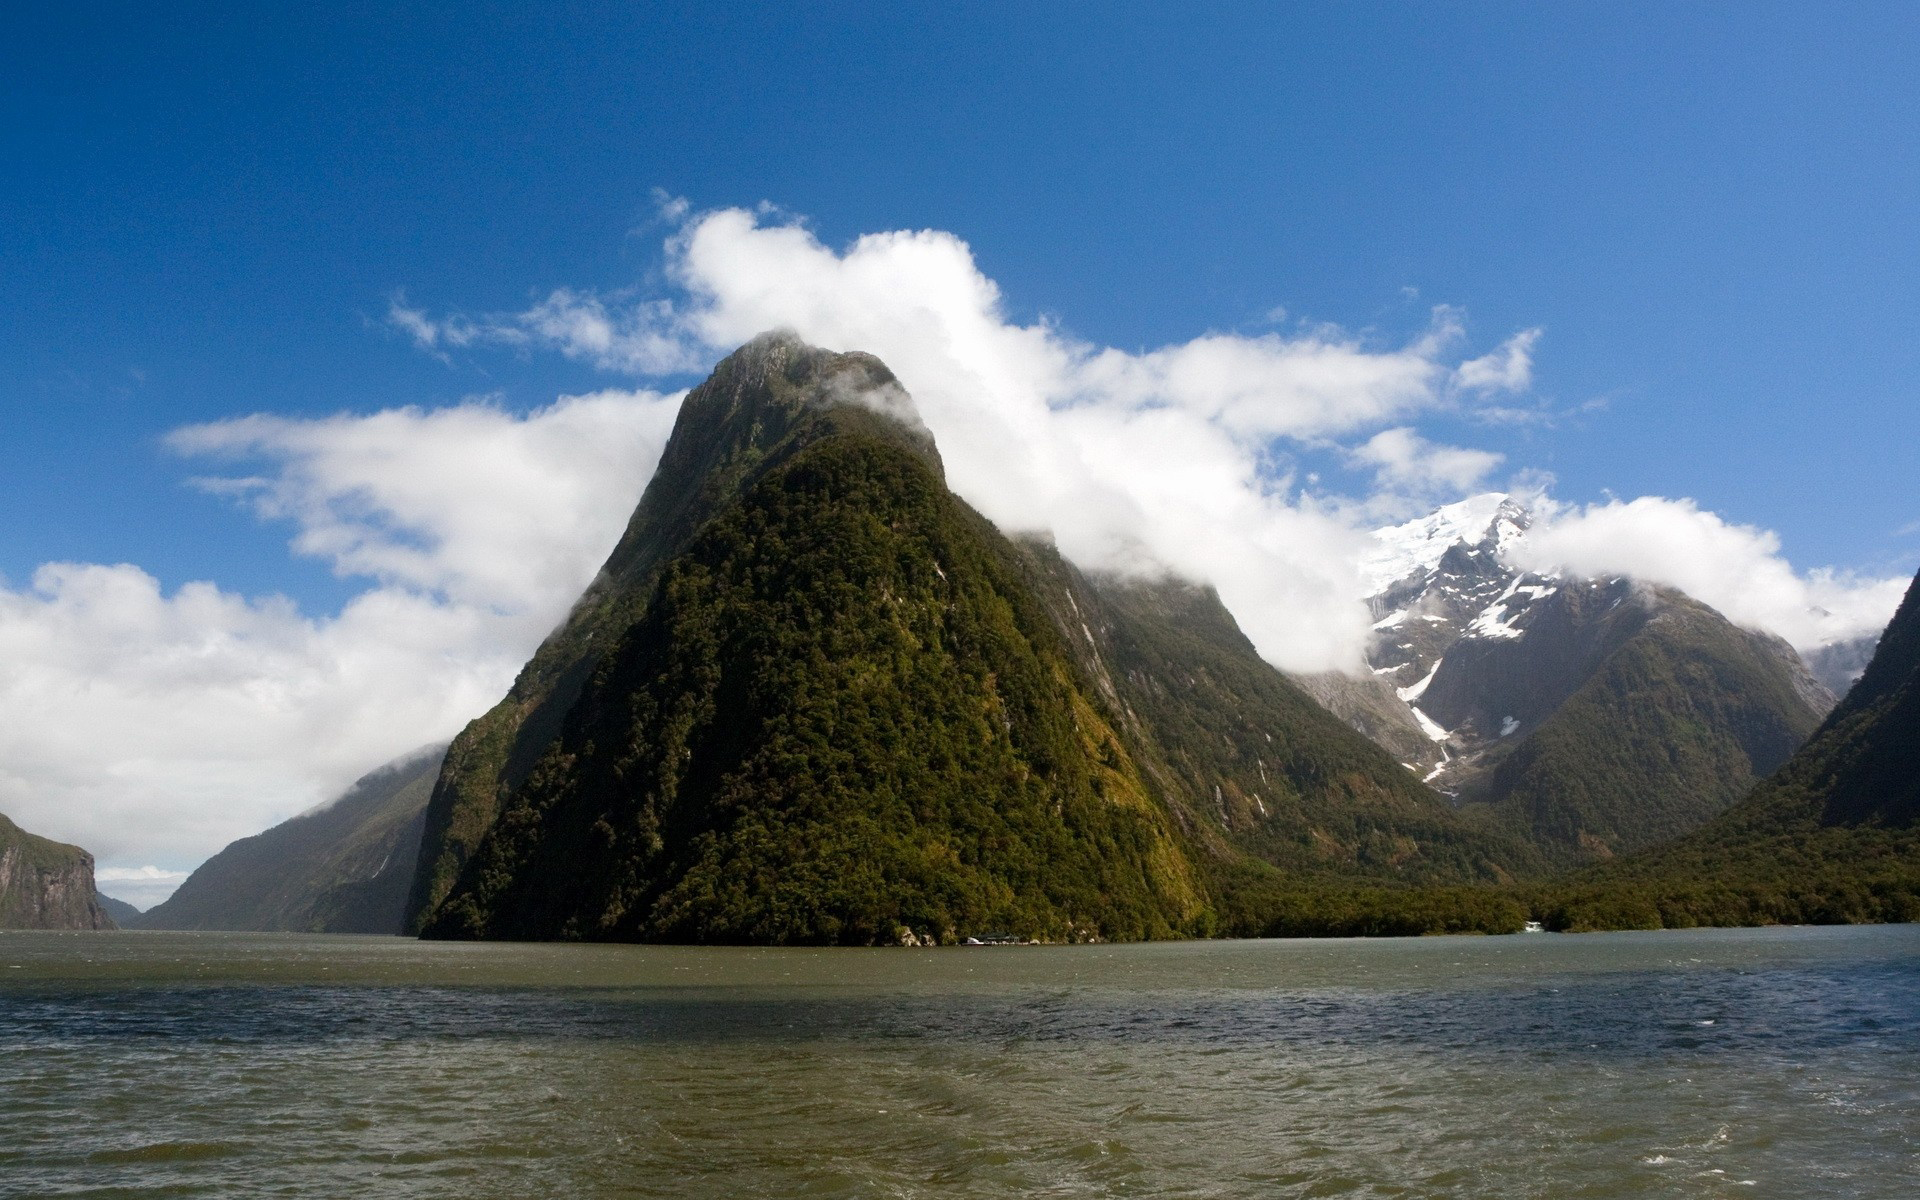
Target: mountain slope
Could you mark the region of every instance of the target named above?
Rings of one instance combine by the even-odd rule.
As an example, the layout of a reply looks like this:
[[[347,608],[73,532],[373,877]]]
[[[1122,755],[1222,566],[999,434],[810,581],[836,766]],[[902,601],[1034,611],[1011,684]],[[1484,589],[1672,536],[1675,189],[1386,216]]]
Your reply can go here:
[[[0,929],[75,929],[108,930],[116,927],[96,899],[93,857],[81,848],[29,834],[0,813]]]
[[[421,920],[428,936],[771,942],[860,942],[953,937],[997,928],[1044,938],[1130,938],[1210,931],[1229,900],[1237,930],[1268,929],[1247,891],[1506,880],[1528,852],[1460,815],[1259,658],[1210,589],[1084,577],[1045,545],[1011,542],[945,489],[937,454],[885,366],[865,355],[829,355],[781,337],[744,346],[690,395],[665,460],[628,532],[658,550],[646,571],[609,567],[593,595],[521,678],[577,678],[545,694],[543,726],[500,709],[468,731],[520,718],[516,755],[545,737],[529,766],[490,777],[495,815],[461,848],[423,842],[422,870],[459,868]],[[461,797],[461,765],[451,755],[432,802],[447,828],[485,814]],[[707,516],[677,547],[649,522],[691,490]],[[599,612],[632,617],[619,632]]]
[[[1173,579],[1145,580],[1109,575],[1084,576],[1046,546],[1027,544],[1039,595],[1048,600],[1063,634],[1122,722],[1140,757],[1181,811],[1198,816],[1231,850],[1276,867],[1298,882],[1464,883],[1501,881],[1532,861],[1524,846],[1460,815],[1377,746],[1322,707],[1303,687],[1262,660],[1212,589]]]
[[[141,910],[129,903],[104,894],[97,894],[96,898],[103,911],[120,928],[137,928],[143,915]]]
[[[520,788],[426,929],[429,936],[552,937],[760,943],[858,943],[1003,930],[1056,939],[1161,937],[1191,928],[1204,904],[1181,839],[1020,579],[1017,553],[989,524],[946,491],[936,465],[890,436],[846,431],[818,438],[765,475],[667,566],[654,601],[580,694],[561,736]]]
[[[1533,843],[1547,866],[1561,869],[1633,851],[1699,827],[1792,753],[1834,702],[1788,645],[1771,636],[1737,628],[1715,611],[1673,590],[1622,579],[1594,580],[1525,573],[1507,563],[1507,553],[1527,536],[1532,517],[1508,497],[1490,494],[1441,509],[1430,517],[1379,533],[1380,550],[1371,564],[1377,637],[1370,656],[1376,679],[1388,681],[1426,731],[1438,756],[1425,777],[1469,808],[1483,809]],[[1418,767],[1430,761],[1411,757],[1396,743],[1402,761]]]
[[[882,420],[879,410],[912,413],[903,393],[885,366],[866,354],[835,355],[803,344],[789,334],[763,334],[730,356],[684,401],[664,454],[619,544],[567,619],[541,646],[501,702],[466,728],[453,742],[429,806],[418,866],[408,904],[408,926],[415,930],[451,889],[469,857],[492,825],[506,795],[522,781],[559,733],[564,718],[603,655],[644,614],[665,563],[687,545],[702,526],[738,498],[763,474],[816,438],[838,430],[871,427]],[[909,427],[901,435],[931,453],[931,438]]]
[[[134,925],[147,929],[398,934],[402,931],[405,903],[418,853],[427,801],[445,752],[436,746],[369,773],[333,803],[231,844],[197,868],[169,899],[139,916]]]
[[[1546,905],[1551,921],[1568,928],[1920,919],[1920,576],[1915,579],[1860,680],[1787,764],[1724,813],[1677,843],[1588,872],[1553,892]]]

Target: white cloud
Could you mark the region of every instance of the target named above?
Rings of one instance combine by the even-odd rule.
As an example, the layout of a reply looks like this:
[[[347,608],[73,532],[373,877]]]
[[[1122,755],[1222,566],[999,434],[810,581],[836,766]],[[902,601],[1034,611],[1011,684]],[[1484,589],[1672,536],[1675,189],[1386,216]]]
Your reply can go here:
[[[1802,650],[1880,632],[1908,586],[1904,579],[1862,579],[1826,570],[1797,573],[1781,554],[1778,536],[1771,531],[1732,523],[1686,499],[1643,497],[1630,501],[1563,507],[1547,504],[1537,511],[1540,519],[1514,553],[1517,563],[1533,568],[1563,568],[1585,576],[1627,575],[1677,588],[1710,605],[1738,624],[1774,632]]]
[[[295,549],[372,583],[333,617],[309,617],[282,597],[246,598],[199,581],[167,593],[152,576],[132,565],[48,564],[24,587],[0,592],[0,809],[33,832],[86,846],[108,871],[139,862],[178,868],[338,793],[372,766],[452,734],[495,700],[605,559],[657,460],[680,399],[648,392],[605,392],[568,399],[523,417],[473,403],[433,412],[408,409],[316,420],[251,417],[181,430],[170,441],[182,453],[233,455],[270,468],[265,475],[218,482],[266,517],[293,522]]]
[[[150,864],[140,867],[101,867],[96,870],[96,887],[100,892],[133,905],[143,911],[164,900],[185,880],[190,872],[163,870]]]
[[[1459,494],[1472,490],[1505,459],[1499,453],[1432,443],[1410,428],[1402,426],[1381,431],[1351,452],[1353,462],[1373,470],[1380,485],[1394,492],[1425,498],[1437,493]]]
[[[1543,331],[1535,327],[1515,334],[1492,353],[1461,363],[1454,375],[1455,383],[1463,389],[1484,394],[1523,392],[1532,386],[1532,351]]]
[[[763,207],[671,216],[682,222],[667,244],[667,273],[680,295],[624,305],[576,291],[557,292],[547,307],[565,320],[520,313],[502,326],[576,357],[643,374],[708,360],[765,329],[786,327],[817,345],[874,352],[898,373],[939,442],[954,488],[1005,529],[1051,531],[1067,555],[1088,566],[1173,570],[1215,584],[1264,656],[1290,670],[1355,666],[1367,630],[1355,565],[1367,541],[1358,524],[1469,492],[1504,460],[1497,452],[1431,443],[1410,423],[1429,413],[1458,410],[1483,421],[1533,420],[1541,413],[1486,403],[1531,388],[1538,327],[1519,331],[1488,354],[1452,361],[1466,334],[1462,312],[1434,306],[1429,327],[1404,345],[1377,345],[1333,327],[1308,328],[1291,336],[1214,334],[1139,352],[1088,345],[1047,322],[1015,323],[961,238],[931,230],[869,234],[836,251],[799,224]],[[1796,573],[1773,550],[1740,559],[1774,582],[1764,603],[1684,553],[1656,554],[1657,541],[1621,547],[1645,577],[1689,587],[1736,618],[1803,642],[1814,631],[1864,627],[1884,615],[1885,582]],[[1291,472],[1294,455],[1327,449],[1375,474],[1376,491],[1356,501],[1297,489]]]

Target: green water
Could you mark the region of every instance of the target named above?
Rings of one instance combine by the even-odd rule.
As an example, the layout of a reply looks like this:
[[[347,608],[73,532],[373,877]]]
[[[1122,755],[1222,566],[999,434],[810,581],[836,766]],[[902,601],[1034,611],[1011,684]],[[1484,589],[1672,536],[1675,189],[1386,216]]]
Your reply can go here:
[[[142,933],[0,935],[0,1195],[581,1196],[1643,1196],[1916,1197],[1920,1187],[1920,927],[1608,935],[871,951],[779,951],[413,943],[397,939]]]

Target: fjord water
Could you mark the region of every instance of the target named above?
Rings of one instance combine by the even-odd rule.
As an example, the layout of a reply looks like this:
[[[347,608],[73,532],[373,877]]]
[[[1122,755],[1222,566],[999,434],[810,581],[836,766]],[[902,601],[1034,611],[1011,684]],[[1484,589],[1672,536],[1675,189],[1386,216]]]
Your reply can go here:
[[[1648,1196],[1913,1197],[1920,1188],[1920,926],[1399,940],[1199,942],[1122,946],[833,951],[424,943],[398,939],[216,934],[0,934],[0,1195],[585,1196]]]

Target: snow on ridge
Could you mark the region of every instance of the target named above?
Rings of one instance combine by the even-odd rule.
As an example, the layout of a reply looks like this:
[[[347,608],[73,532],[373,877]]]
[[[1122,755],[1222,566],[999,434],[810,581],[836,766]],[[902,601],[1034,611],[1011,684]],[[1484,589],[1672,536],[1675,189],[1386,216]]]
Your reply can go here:
[[[1416,573],[1433,571],[1454,544],[1476,545],[1493,535],[1499,551],[1504,552],[1524,535],[1525,512],[1507,493],[1489,492],[1441,507],[1425,517],[1373,531],[1379,547],[1360,564],[1370,594],[1378,594],[1390,585]]]

